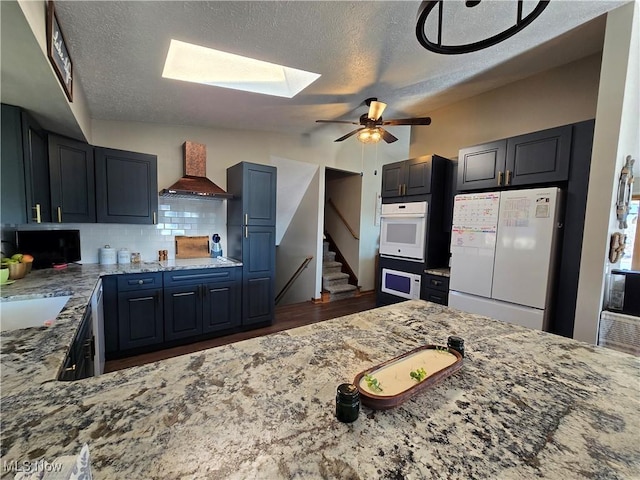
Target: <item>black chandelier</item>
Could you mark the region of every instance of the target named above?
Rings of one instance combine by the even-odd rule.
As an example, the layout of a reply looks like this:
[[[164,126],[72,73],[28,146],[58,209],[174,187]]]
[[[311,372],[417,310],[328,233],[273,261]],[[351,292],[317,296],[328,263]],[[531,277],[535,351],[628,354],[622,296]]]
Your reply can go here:
[[[489,47],[509,38],[523,29],[539,16],[548,5],[549,0],[539,0],[538,4],[527,15],[523,16],[523,0],[513,0],[509,3],[517,3],[514,14],[515,24],[496,34],[478,41],[447,45],[443,44],[443,9],[445,4],[452,5],[452,4],[461,5],[461,1],[428,0],[423,1],[419,9],[416,30],[417,39],[423,47],[436,53],[445,54],[456,54],[469,53]],[[473,8],[480,4],[482,0],[466,0],[463,8]],[[470,24],[469,29],[474,27]]]

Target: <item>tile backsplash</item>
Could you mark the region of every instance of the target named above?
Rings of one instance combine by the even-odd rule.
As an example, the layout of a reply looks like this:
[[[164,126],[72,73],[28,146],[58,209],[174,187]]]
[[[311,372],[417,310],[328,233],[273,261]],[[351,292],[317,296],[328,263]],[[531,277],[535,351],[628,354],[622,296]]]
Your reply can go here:
[[[3,241],[10,237],[9,230],[41,230],[66,229],[79,230],[81,239],[81,263],[99,263],[99,248],[109,245],[117,249],[127,248],[132,252],[140,252],[143,261],[153,261],[158,259],[158,250],[168,250],[169,259],[175,258],[175,236],[198,236],[205,235],[210,237],[215,233],[220,233],[223,252],[226,252],[226,200],[212,200],[159,197],[158,225],[64,223],[9,225],[3,225]]]

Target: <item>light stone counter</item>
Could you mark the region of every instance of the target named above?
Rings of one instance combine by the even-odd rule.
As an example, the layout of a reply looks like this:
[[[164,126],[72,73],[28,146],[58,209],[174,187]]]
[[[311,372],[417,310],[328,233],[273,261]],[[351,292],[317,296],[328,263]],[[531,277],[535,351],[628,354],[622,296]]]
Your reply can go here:
[[[0,385],[4,397],[4,392],[18,392],[33,385],[49,381],[56,381],[61,367],[98,281],[102,276],[124,274],[200,268],[217,268],[242,266],[242,262],[230,258],[174,260],[163,262],[148,262],[139,264],[109,265],[87,264],[71,264],[64,270],[46,269],[33,271],[24,278],[0,288],[0,302],[58,296],[72,296],[57,317],[54,326],[22,329],[0,332],[0,360],[2,368],[0,372]]]
[[[19,389],[2,386],[2,462],[43,459],[50,461],[63,454],[77,454],[85,441],[89,446],[95,479],[313,479],[317,478],[354,479],[437,479],[610,478],[629,479],[640,478],[640,373],[639,358],[421,301],[410,301],[76,382],[36,381],[16,369],[10,373],[27,384]],[[357,373],[423,344],[444,344],[451,333],[464,337],[466,356],[462,370],[393,410],[373,411],[363,406],[358,421],[344,425],[334,418],[336,385],[353,379]]]

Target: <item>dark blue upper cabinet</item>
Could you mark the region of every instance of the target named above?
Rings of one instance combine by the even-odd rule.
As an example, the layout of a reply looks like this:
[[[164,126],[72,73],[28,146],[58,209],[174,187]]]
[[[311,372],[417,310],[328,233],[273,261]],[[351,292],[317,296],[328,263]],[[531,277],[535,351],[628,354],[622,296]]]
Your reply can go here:
[[[507,139],[507,160],[505,176],[505,186],[527,185],[568,180],[572,137],[572,125],[562,126]]]
[[[227,192],[233,195],[233,199],[228,200],[227,225],[240,225],[271,226],[276,224],[276,193],[277,169],[272,166],[242,162],[227,169]]]
[[[565,125],[484,144],[464,148],[459,151],[458,172],[458,191],[496,189],[532,185],[541,185],[567,181],[569,177],[569,173],[573,125]]]
[[[459,151],[458,164],[458,191],[481,189],[501,188],[504,184],[506,165],[506,140],[497,141],[475,146],[464,148]]]
[[[15,106],[2,104],[2,138],[0,143],[1,174],[1,216],[4,223],[16,223],[14,224],[51,222],[49,171],[46,134],[28,113]]]
[[[1,117],[1,140],[0,147],[1,173],[0,177],[1,183],[1,200],[0,204],[1,208],[2,222],[20,224],[26,222],[26,206],[24,176],[24,164],[21,135],[20,109],[13,106],[2,104]]]
[[[97,222],[104,223],[152,224],[157,224],[158,193],[157,170],[157,157],[153,155],[105,148],[95,147],[96,179],[96,204]]]
[[[53,222],[96,223],[95,197],[95,168],[93,147],[86,143],[50,134],[48,140],[50,180],[51,184],[51,201]]]

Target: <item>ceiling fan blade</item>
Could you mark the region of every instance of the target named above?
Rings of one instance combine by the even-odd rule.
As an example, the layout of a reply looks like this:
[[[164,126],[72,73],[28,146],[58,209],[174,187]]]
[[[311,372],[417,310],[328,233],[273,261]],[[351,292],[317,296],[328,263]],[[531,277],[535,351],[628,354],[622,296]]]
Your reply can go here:
[[[360,125],[360,123],[358,122],[349,121],[331,120],[316,120],[316,123],[336,123],[345,124]]]
[[[381,117],[383,112],[387,105],[386,103],[375,101],[371,101],[368,114],[368,118],[372,120],[377,120]]]
[[[334,142],[340,142],[354,135],[360,131],[365,129],[367,127],[363,127],[356,129],[341,137],[335,140]]]
[[[383,140],[387,143],[392,143],[398,140],[395,136],[390,133],[382,128],[378,127],[378,129],[382,135]]]
[[[431,117],[417,117],[419,118],[395,119],[382,121],[382,125],[431,125]]]

